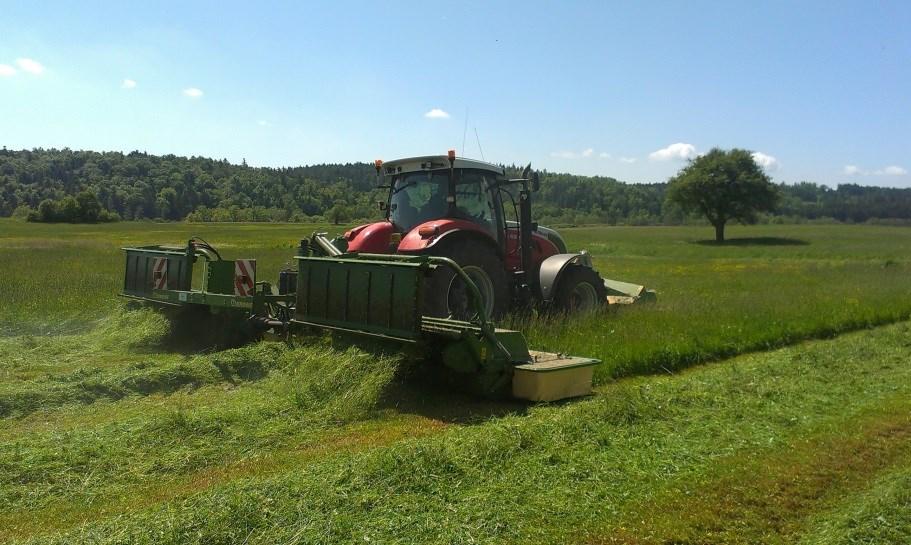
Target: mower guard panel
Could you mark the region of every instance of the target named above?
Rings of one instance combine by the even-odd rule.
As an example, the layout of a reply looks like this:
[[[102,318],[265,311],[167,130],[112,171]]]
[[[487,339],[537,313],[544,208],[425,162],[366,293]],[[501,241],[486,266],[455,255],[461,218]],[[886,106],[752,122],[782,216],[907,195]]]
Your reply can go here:
[[[541,292],[542,300],[547,303],[552,301],[559,281],[562,274],[566,267],[571,264],[579,264],[591,268],[591,260],[587,253],[565,253],[553,255],[545,259],[540,266],[539,277],[539,283]]]
[[[558,254],[548,258],[543,261],[540,269],[539,278],[542,299],[547,303],[552,302],[557,286],[564,271],[568,265],[576,264],[592,268],[591,259],[587,252],[572,254]],[[603,279],[603,283],[607,292],[606,303],[611,304],[631,304],[639,302],[648,302],[656,300],[656,293],[652,290],[648,290],[644,286],[611,279]]]
[[[610,304],[631,304],[639,302],[651,302],[657,299],[655,291],[651,290],[647,290],[644,286],[615,280],[604,279],[604,285],[607,291],[607,302]]]

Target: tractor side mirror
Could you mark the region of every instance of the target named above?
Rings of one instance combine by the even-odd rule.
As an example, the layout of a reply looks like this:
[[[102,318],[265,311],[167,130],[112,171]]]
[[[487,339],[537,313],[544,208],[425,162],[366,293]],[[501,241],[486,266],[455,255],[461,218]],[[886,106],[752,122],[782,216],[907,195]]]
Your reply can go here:
[[[532,191],[537,192],[540,188],[540,179],[539,174],[536,170],[532,175],[531,181]]]

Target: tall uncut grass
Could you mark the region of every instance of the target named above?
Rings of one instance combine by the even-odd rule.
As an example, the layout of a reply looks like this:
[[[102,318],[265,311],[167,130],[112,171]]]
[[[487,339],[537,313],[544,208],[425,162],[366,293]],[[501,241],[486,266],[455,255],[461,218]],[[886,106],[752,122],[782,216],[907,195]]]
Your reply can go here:
[[[700,227],[647,228],[593,227],[562,230],[571,249],[590,250],[601,276],[645,284],[659,293],[658,304],[568,318],[512,318],[505,324],[523,330],[533,347],[600,358],[607,363],[598,370],[599,379],[633,373],[670,371],[690,364],[743,352],[907,318],[911,307],[911,229],[879,226],[808,225],[731,227],[729,244],[715,245],[704,240],[709,231]],[[335,232],[342,229],[323,225],[213,225],[129,223],[97,226],[39,225],[0,221],[0,277],[10,279],[0,310],[0,326],[6,334],[84,329],[116,309],[123,268],[122,246],[155,243],[180,244],[192,235],[201,236],[220,248],[227,257],[256,257],[259,279],[275,279],[279,270],[291,261],[298,240],[315,230]]]

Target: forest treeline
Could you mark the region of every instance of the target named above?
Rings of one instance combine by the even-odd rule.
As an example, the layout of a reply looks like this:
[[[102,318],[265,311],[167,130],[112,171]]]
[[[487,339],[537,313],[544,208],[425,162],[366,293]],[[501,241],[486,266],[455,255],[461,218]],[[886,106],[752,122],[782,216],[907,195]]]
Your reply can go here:
[[[376,201],[385,197],[375,187],[375,169],[368,163],[330,164],[282,168],[258,168],[201,157],[158,156],[140,152],[125,153],[42,149],[16,151],[0,149],[0,216],[15,216],[38,221],[97,221],[153,219],[203,221],[316,221],[343,222],[380,217]],[[591,177],[542,171],[541,191],[535,196],[536,218],[543,223],[675,224],[690,220],[665,198],[666,183],[627,184],[608,177]],[[834,189],[814,183],[780,184],[782,198],[774,215],[764,218],[768,221],[795,221],[820,220],[859,222],[882,220],[911,221],[911,189],[841,185]]]

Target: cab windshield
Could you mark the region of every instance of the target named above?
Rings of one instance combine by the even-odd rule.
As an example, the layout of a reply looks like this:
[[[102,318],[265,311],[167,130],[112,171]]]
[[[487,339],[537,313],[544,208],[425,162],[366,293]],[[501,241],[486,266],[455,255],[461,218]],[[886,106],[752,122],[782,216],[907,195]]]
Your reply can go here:
[[[488,190],[494,179],[492,174],[470,169],[458,169],[453,173],[456,177],[456,213],[450,216],[447,200],[449,169],[415,172],[397,175],[393,178],[389,208],[389,218],[400,232],[407,232],[424,222],[449,217],[453,217],[478,223],[495,232],[496,218],[492,201],[492,192]]]

